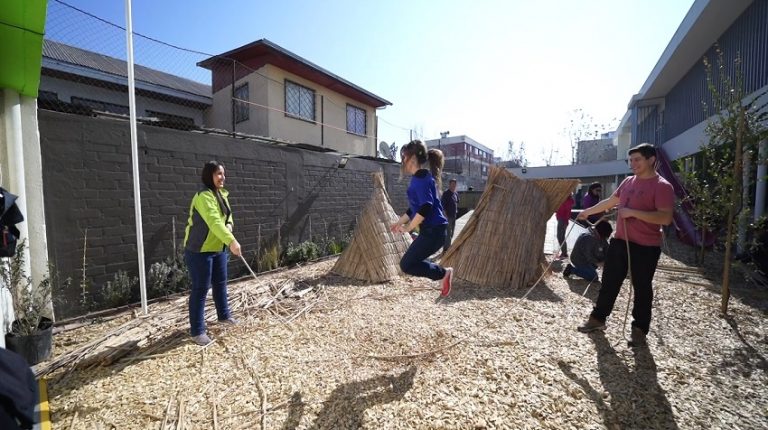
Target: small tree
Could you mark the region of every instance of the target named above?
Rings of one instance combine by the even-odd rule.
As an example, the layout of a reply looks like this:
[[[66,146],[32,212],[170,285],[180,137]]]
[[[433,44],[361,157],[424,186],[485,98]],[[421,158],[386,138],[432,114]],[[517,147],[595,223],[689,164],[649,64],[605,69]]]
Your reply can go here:
[[[705,239],[708,235],[716,233],[721,225],[723,216],[726,212],[725,201],[717,194],[719,185],[714,175],[722,173],[723,166],[719,166],[723,158],[719,153],[723,152],[723,147],[706,145],[699,154],[678,160],[678,170],[686,188],[687,194],[680,203],[692,217],[692,221],[697,228],[700,236],[698,263],[703,264],[706,249]],[[691,165],[690,169],[685,168],[687,164]]]
[[[748,202],[743,199],[742,187],[749,184],[743,184],[743,169],[753,169],[757,157],[752,155],[756,153],[758,143],[767,136],[764,124],[766,112],[756,103],[762,94],[747,100],[743,83],[740,56],[736,55],[732,67],[724,61],[722,51],[716,46],[717,72],[713,72],[713,66],[705,56],[703,60],[706,71],[708,89],[712,99],[711,107],[704,104],[706,112],[716,115],[704,128],[709,141],[703,148],[703,156],[707,163],[706,171],[692,177],[688,185],[693,199],[702,202],[720,201],[722,205],[714,204],[710,206],[711,213],[703,219],[725,218],[725,224],[721,226],[725,231],[725,251],[723,269],[721,311],[723,315],[727,314],[730,291],[730,280],[732,249],[734,243],[737,218],[746,219],[744,214],[748,214]],[[747,165],[742,167],[742,163],[745,158],[752,161]],[[733,78],[727,71],[734,70]],[[703,226],[708,221],[701,221]]]
[[[541,148],[541,156],[545,166],[552,166],[554,163],[557,156],[559,152],[552,143],[548,147]]]
[[[521,167],[526,167],[528,163],[526,156],[525,149],[525,145],[523,141],[516,145],[511,139],[508,143],[508,147],[507,154],[508,158],[512,163],[517,165]]]
[[[588,139],[596,134],[593,117],[582,109],[578,108],[571,111],[569,125],[565,132],[569,140],[571,148],[571,164],[577,164],[578,143],[583,140]]]

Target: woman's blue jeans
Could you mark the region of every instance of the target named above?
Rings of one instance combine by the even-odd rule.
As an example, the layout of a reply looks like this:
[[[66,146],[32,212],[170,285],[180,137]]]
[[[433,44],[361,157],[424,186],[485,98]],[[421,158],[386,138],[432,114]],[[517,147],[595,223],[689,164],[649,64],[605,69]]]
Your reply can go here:
[[[204,315],[205,305],[208,289],[212,287],[212,293],[217,313],[218,320],[225,320],[230,318],[230,311],[228,306],[227,287],[227,266],[229,253],[225,250],[220,252],[193,252],[185,249],[185,260],[192,282],[189,301],[190,335],[195,336],[205,333],[206,329]]]
[[[434,280],[441,280],[445,275],[445,269],[438,265],[426,259],[445,245],[446,235],[446,225],[430,226],[426,226],[422,225],[418,235],[403,256],[400,262],[400,267],[403,272],[410,275],[420,277],[425,277]]]
[[[597,272],[596,267],[589,265],[587,266],[573,266],[572,273],[586,280],[591,281],[598,281],[598,276]]]

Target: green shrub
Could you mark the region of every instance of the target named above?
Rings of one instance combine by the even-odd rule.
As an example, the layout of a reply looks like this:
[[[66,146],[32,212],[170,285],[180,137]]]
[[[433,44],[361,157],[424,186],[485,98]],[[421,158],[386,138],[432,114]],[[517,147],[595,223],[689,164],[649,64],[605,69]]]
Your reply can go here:
[[[279,267],[280,259],[279,254],[279,248],[277,244],[275,244],[264,252],[261,256],[258,266],[258,271],[267,271],[275,269]]]
[[[131,302],[133,293],[138,283],[137,277],[131,277],[124,271],[120,270],[114,275],[114,279],[112,281],[108,281],[104,286],[101,293],[104,303],[108,307],[116,307],[125,305]]]
[[[160,297],[187,290],[191,282],[187,268],[180,254],[173,258],[168,258],[161,262],[154,263],[150,267],[148,278],[148,295],[151,297]]]
[[[332,240],[327,243],[326,248],[327,255],[334,255],[339,254],[343,251],[344,247],[344,245],[342,242],[338,242],[334,240]]]
[[[306,241],[296,245],[290,242],[284,254],[283,261],[284,265],[290,265],[318,258],[320,255],[320,250],[317,244],[311,241]]]

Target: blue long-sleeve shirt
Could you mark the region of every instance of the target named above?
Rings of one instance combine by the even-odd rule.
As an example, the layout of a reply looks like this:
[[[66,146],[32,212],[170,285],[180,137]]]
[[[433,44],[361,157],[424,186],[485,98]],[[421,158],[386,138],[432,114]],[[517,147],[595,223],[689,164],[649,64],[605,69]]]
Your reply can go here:
[[[438,195],[435,179],[427,169],[419,169],[412,177],[407,192],[409,204],[408,216],[412,219],[417,213],[424,217],[422,224],[426,226],[443,225],[447,224],[448,222]]]

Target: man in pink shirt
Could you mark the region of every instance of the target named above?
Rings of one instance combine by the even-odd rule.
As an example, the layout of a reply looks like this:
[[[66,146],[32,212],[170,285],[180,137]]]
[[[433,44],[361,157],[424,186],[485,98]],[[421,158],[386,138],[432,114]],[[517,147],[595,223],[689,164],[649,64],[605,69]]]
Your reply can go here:
[[[651,144],[644,143],[628,150],[629,165],[634,175],[626,178],[611,196],[579,214],[577,219],[583,220],[592,214],[599,213],[618,206],[617,226],[616,233],[610,242],[603,272],[603,281],[596,304],[588,320],[578,330],[585,333],[606,329],[605,321],[611,313],[623,282],[629,269],[634,290],[633,317],[630,346],[637,347],[646,345],[646,338],[651,322],[653,296],[652,283],[661,250],[661,226],[672,223],[675,200],[673,186],[655,172],[656,150]],[[630,250],[627,255],[627,242]]]

